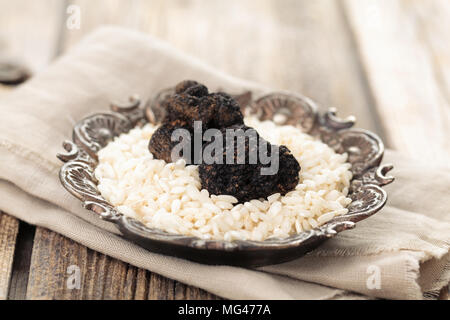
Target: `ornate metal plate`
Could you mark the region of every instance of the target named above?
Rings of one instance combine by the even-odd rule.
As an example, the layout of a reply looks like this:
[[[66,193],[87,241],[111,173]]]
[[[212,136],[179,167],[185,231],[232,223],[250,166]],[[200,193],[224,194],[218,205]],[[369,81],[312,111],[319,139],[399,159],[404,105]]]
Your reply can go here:
[[[355,121],[353,117],[343,120],[337,118],[335,109],[320,115],[314,102],[303,96],[285,93],[273,93],[252,101],[251,93],[235,96],[246,114],[255,114],[261,119],[273,119],[280,123],[286,123],[298,126],[305,132],[317,137],[334,149],[338,153],[348,153],[354,176],[351,183],[350,197],[354,200],[349,207],[349,214],[337,217],[321,227],[300,233],[284,239],[270,239],[263,241],[232,241],[203,240],[195,237],[168,233],[158,229],[149,228],[133,218],[126,217],[104,199],[98,191],[94,171],[98,161],[96,153],[116,136],[146,122],[158,123],[164,115],[161,105],[162,99],[174,89],[167,89],[159,93],[145,107],[141,107],[139,100],[135,97],[130,98],[130,102],[124,105],[112,104],[112,112],[93,115],[82,120],[74,127],[72,141],[66,141],[63,145],[66,153],[58,154],[58,158],[65,162],[60,171],[60,180],[64,187],[82,202],[83,206],[99,215],[103,219],[116,223],[124,237],[152,251],[209,264],[225,264],[251,267],[285,262],[299,257],[317,247],[324,241],[347,229],[354,228],[356,222],[369,217],[381,209],[386,204],[387,194],[381,187],[392,182],[394,178],[386,175],[393,167],[389,165],[380,165],[385,148],[379,137],[368,131],[360,129],[352,129]]]

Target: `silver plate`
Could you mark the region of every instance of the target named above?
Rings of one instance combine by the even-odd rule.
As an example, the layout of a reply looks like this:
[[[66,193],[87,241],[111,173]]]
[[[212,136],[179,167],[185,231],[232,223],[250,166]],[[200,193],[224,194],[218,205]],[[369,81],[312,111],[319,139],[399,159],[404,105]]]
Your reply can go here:
[[[203,240],[196,237],[168,233],[161,230],[147,227],[135,219],[125,216],[116,208],[103,198],[98,189],[94,171],[98,163],[97,152],[116,136],[127,132],[135,126],[140,126],[148,122],[158,124],[165,114],[160,102],[174,89],[160,91],[144,108],[137,97],[132,97],[126,105],[111,104],[112,112],[95,114],[80,121],[74,126],[72,141],[65,141],[63,145],[66,152],[57,155],[64,163],[60,171],[60,179],[62,184],[69,192],[80,200],[85,208],[97,214],[103,219],[117,224],[124,237],[152,251],[209,264],[225,264],[251,267],[285,262],[301,256],[342,231],[353,228],[356,222],[367,218],[379,211],[386,204],[387,194],[381,187],[392,182],[394,178],[385,174],[392,169],[392,165],[380,165],[384,151],[383,141],[376,135],[366,130],[352,128],[355,121],[353,117],[343,120],[336,117],[336,110],[331,110],[323,114],[319,113],[315,103],[306,97],[289,93],[273,93],[253,101],[250,91],[235,97],[239,102],[244,113],[256,115],[260,120],[273,119],[297,126],[305,132],[318,138],[339,153],[347,152],[349,156],[348,160],[352,165],[353,176],[349,195],[352,199],[348,214],[340,216],[317,228],[296,234],[284,239],[270,239],[263,241],[233,241]]]

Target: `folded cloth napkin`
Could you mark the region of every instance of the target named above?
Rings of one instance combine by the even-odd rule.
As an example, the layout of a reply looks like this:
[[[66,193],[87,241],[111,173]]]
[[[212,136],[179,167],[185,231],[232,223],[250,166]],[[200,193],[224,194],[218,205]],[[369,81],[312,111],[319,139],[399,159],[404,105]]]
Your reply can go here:
[[[364,296],[400,299],[434,298],[441,288],[448,284],[450,276],[450,168],[434,168],[424,164],[416,164],[394,152],[387,152],[385,161],[394,163],[396,182],[386,188],[390,198],[386,207],[374,216],[357,224],[355,229],[341,233],[311,253],[295,261],[252,270],[226,266],[209,266],[150,252],[122,238],[113,224],[101,220],[94,214],[81,208],[80,203],[59,184],[58,173],[61,164],[56,158],[56,154],[62,151],[61,142],[71,137],[71,129],[75,122],[92,113],[107,109],[111,100],[123,100],[137,92],[144,101],[161,89],[171,86],[184,79],[197,79],[212,88],[221,88],[233,93],[251,90],[258,96],[270,89],[228,76],[176,51],[166,44],[141,34],[111,27],[99,30],[80,43],[75,49],[21,87],[6,96],[0,103],[0,209],[29,223],[48,228],[64,235],[92,249],[181,282],[199,287],[225,298],[244,299],[318,299],[356,297],[347,292],[355,292]]]

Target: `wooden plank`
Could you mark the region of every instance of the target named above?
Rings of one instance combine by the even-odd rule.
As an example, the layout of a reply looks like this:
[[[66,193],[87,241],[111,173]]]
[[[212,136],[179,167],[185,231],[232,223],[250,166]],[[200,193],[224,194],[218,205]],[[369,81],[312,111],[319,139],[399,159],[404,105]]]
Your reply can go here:
[[[136,272],[134,268],[129,269],[127,264],[93,251],[63,236],[43,228],[37,228],[30,269],[27,295],[27,299],[133,299],[134,276]],[[79,288],[71,282],[79,274]]]
[[[450,154],[450,101],[448,92],[449,66],[449,48],[450,35],[448,31],[450,14],[448,1],[401,1],[381,0],[371,1],[345,0],[345,10],[354,34],[378,109],[393,147],[413,157],[432,163],[439,163],[447,165]],[[439,21],[448,21],[440,25],[438,21],[430,22],[435,19],[435,15],[429,16],[430,12],[439,13]]]
[[[0,300],[3,300],[7,298],[11,275],[12,271],[13,259],[16,241],[17,236],[19,228],[19,224],[18,220],[0,211]]]
[[[417,20],[419,37],[424,46],[428,48],[430,53],[429,57],[433,67],[434,76],[441,92],[447,103],[450,103],[450,42],[448,41],[450,38],[449,32],[450,28],[450,2],[445,0],[430,0],[425,2],[418,0],[413,0],[404,4],[405,10],[410,10],[410,14]]]
[[[19,221],[16,219],[0,211],[0,300],[5,300],[8,296],[11,279],[14,255],[16,244],[17,235],[19,230]],[[11,87],[2,85],[0,83],[0,98],[8,93],[11,89]]]
[[[17,249],[17,242],[20,225],[20,221],[0,211],[0,300],[4,300],[11,296],[9,294],[11,291],[14,296],[23,292],[20,288],[24,278],[23,273],[13,272],[13,267],[18,267],[18,255],[14,256]],[[0,98],[10,92],[12,88],[11,86],[5,86],[0,84]]]
[[[27,294],[27,299],[119,299],[123,300],[134,299],[175,299],[216,298],[202,290],[192,288],[152,273],[132,266],[89,249],[63,236],[42,228],[37,228],[30,269]],[[78,289],[72,280],[75,273],[79,269],[80,280]]]
[[[338,107],[340,115],[345,116],[353,114],[357,117],[359,126],[382,134],[382,128],[377,125],[376,115],[370,107],[373,103],[363,74],[362,74],[352,39],[348,34],[347,25],[337,2],[333,0],[310,1],[306,0],[261,0],[256,2],[252,0],[212,1],[193,0],[189,1],[122,1],[100,0],[94,2],[86,0],[76,0],[71,2],[79,6],[81,11],[81,29],[67,31],[64,37],[63,46],[64,50],[70,48],[88,33],[103,24],[113,24],[136,29],[166,40],[176,47],[230,74],[263,83],[276,88],[301,92],[313,98],[327,107],[332,106]]]
[[[26,294],[28,281],[28,275],[30,267],[31,254],[33,246],[33,242],[35,231],[35,227],[20,220],[19,225],[19,230],[16,242],[12,271],[8,296],[8,300],[23,300],[26,298]]]
[[[44,67],[55,57],[55,53],[59,50],[60,18],[65,5],[64,1],[50,0],[33,1],[21,0],[14,1],[0,0],[0,53],[2,58],[11,59],[27,66],[34,72],[38,71]],[[35,227],[19,222],[3,213],[1,217],[5,225],[0,225],[0,232],[4,237],[0,243],[0,263],[2,267],[0,273],[0,298],[21,299],[26,298],[26,292]],[[13,87],[7,87],[0,85],[0,96],[6,94]],[[16,243],[4,243],[5,239],[10,239],[16,239]]]
[[[345,11],[353,30],[366,72],[375,98],[378,111],[383,120],[387,135],[393,147],[413,157],[432,163],[439,163],[447,165],[450,153],[450,76],[450,3],[445,0],[419,1],[421,0],[373,1],[345,0]],[[448,286],[441,290],[441,299],[448,299]]]
[[[59,37],[62,21],[62,13],[65,8],[65,1],[55,0],[42,0],[38,1],[18,0],[13,1],[5,0],[0,0],[0,49],[5,56],[6,54],[22,61],[34,71],[39,71],[49,63],[55,56],[59,49]]]

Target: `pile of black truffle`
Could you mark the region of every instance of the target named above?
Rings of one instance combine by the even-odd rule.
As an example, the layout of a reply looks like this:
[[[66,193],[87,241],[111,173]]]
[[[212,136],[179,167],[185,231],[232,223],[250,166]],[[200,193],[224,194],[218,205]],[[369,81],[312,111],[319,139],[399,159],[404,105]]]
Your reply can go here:
[[[208,164],[196,161],[194,152],[185,160],[190,164],[198,164],[202,188],[208,190],[211,195],[231,195],[237,198],[241,203],[255,199],[265,198],[276,193],[285,194],[295,188],[299,181],[300,165],[286,146],[275,147],[263,139],[256,133],[259,143],[255,147],[260,148],[262,143],[266,144],[264,150],[268,156],[274,151],[278,157],[278,170],[273,174],[267,175],[261,174],[261,168],[270,167],[270,164],[263,164],[260,159],[258,150],[249,150],[256,145],[249,143],[250,138],[245,135],[245,164],[240,164],[237,160],[238,151],[236,143],[224,144],[223,154],[215,155],[215,159],[222,157],[221,163]],[[226,129],[241,129],[245,131],[252,128],[245,126],[243,116],[239,104],[229,95],[223,92],[209,93],[207,87],[195,81],[187,80],[177,84],[174,94],[165,99],[162,105],[166,110],[166,115],[162,124],[153,135],[149,144],[149,149],[155,158],[171,162],[172,148],[180,142],[172,140],[172,133],[177,129],[185,129],[189,134],[190,142],[194,151],[194,121],[202,121],[202,132],[212,128],[220,130],[223,140],[226,141]],[[249,156],[250,152],[257,152],[258,158],[256,163],[250,165]],[[227,164],[226,153],[235,155],[233,164]],[[215,141],[202,142],[202,150]],[[234,150],[229,150],[231,145]]]

